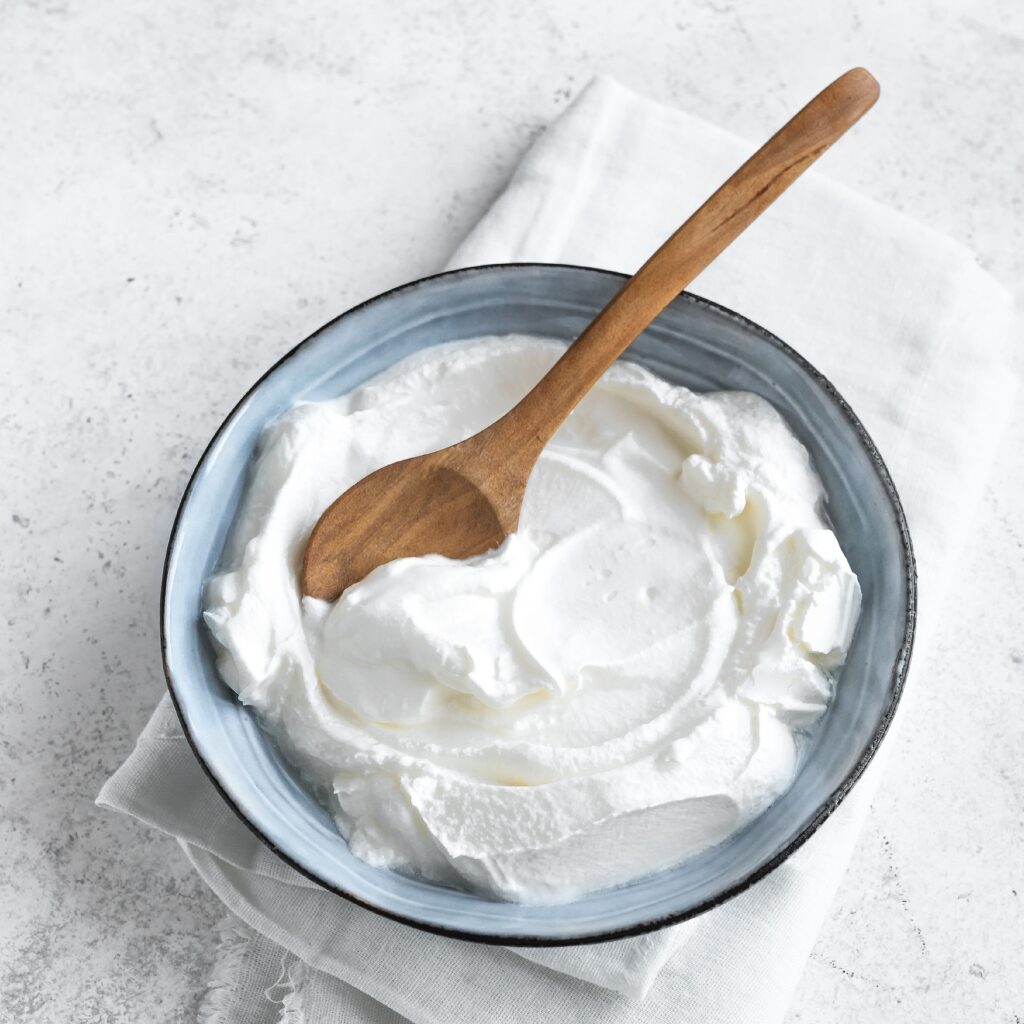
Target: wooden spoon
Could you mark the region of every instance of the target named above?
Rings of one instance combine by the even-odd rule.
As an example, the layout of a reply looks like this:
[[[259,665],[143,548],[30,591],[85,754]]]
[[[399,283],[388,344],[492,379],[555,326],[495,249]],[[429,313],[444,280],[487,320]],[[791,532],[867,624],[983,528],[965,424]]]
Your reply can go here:
[[[541,380],[512,410],[480,433],[443,450],[391,464],[369,475],[341,495],[318,520],[307,544],[301,578],[303,594],[332,601],[376,567],[397,558],[435,553],[461,559],[492,550],[517,528],[526,485],[538,455],[554,432],[600,377],[657,315],[808,167],[876,102],[880,86],[869,72],[858,67],[844,74],[819,94],[729,178],[630,279]]]

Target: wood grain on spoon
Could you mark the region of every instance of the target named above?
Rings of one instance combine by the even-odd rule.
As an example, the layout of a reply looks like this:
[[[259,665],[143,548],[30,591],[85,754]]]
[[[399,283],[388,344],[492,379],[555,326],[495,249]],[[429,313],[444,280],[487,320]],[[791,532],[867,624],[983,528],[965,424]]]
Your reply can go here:
[[[879,94],[878,82],[865,69],[851,69],[821,92],[745,163],[643,265],[521,402],[487,429],[450,448],[386,466],[355,484],[330,506],[314,527],[306,548],[301,579],[303,594],[331,601],[378,566],[397,558],[435,553],[458,559],[481,554],[499,545],[517,526],[526,484],[540,452],[560,424],[625,349],[691,281],[832,144],[874,104]]]

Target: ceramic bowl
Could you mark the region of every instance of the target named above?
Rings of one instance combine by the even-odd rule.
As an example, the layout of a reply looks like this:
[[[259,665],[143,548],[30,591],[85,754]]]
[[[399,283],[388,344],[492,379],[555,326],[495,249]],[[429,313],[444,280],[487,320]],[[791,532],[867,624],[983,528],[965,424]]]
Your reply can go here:
[[[162,594],[162,646],[169,689],[195,754],[236,813],[288,863],[321,885],[365,907],[423,929],[476,941],[523,945],[570,944],[625,937],[684,920],[732,898],[778,866],[812,834],[836,808],[869,763],[895,712],[909,661],[915,617],[915,570],[907,527],[895,489],[878,451],[849,407],[825,378],[783,342],[738,314],[683,292],[626,353],[664,379],[698,390],[743,389],[759,393],[777,408],[810,451],[828,492],[828,514],[863,589],[863,611],[831,705],[817,727],[794,783],[770,808],[723,843],[673,869],[556,907],[503,903],[372,867],[352,856],[331,818],[302,785],[273,743],[219,677],[200,609],[204,582],[216,570],[247,479],[249,465],[264,428],[300,400],[325,399],[349,391],[402,357],[444,341],[518,332],[571,341],[622,285],[622,276],[592,269],[557,265],[516,264],[467,269],[428,278],[379,296],[338,317],[292,350],[263,376],[227,417],[204,453],[183,497],[169,543]]]

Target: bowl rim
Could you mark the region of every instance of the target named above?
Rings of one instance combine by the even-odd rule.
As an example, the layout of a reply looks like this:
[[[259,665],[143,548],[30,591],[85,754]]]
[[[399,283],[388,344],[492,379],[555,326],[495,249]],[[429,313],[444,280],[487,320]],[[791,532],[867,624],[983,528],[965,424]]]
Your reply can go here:
[[[750,319],[721,304],[684,290],[674,299],[706,307],[749,330],[797,364],[838,407],[871,460],[889,502],[898,529],[903,558],[903,577],[906,593],[904,630],[891,672],[891,696],[868,743],[848,773],[822,803],[803,829],[771,858],[727,888],[685,910],[651,917],[637,924],[580,936],[558,937],[523,934],[497,935],[445,927],[425,922],[371,902],[325,880],[281,850],[232,799],[197,746],[180,703],[169,658],[167,599],[169,574],[182,517],[210,453],[247,401],[277,369],[293,358],[305,346],[346,317],[398,294],[422,288],[438,280],[501,273],[558,269],[596,274],[625,283],[630,274],[576,264],[525,261],[470,266],[428,275],[384,291],[341,312],[291,348],[262,373],[233,406],[203,449],[182,495],[170,531],[162,572],[160,596],[160,636],[161,656],[167,688],[184,735],[196,759],[229,808],[259,840],[289,866],[324,889],[363,908],[424,932],[481,944],[539,948],[596,944],[646,934],[696,917],[731,900],[765,878],[797,851],[831,816],[866,769],[888,731],[901,698],[913,648],[917,615],[917,577],[915,556],[902,504],[883,458],[856,414],[831,381],[791,346]]]

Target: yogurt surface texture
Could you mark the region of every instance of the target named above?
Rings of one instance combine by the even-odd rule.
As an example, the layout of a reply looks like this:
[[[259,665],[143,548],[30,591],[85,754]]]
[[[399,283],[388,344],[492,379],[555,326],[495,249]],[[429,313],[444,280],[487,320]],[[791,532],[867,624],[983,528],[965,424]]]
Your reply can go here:
[[[220,671],[328,805],[354,854],[369,862],[513,901],[560,902],[677,864],[719,842],[760,812],[790,785],[804,732],[825,710],[860,611],[860,587],[822,513],[823,489],[806,451],[768,402],[748,393],[693,394],[627,362],[614,365],[543,450],[528,487],[519,530],[494,552],[462,562],[431,555],[382,565],[332,604],[301,597],[298,575],[306,539],[319,516],[337,495],[379,466],[454,443],[487,426],[515,404],[561,354],[559,344],[521,336],[452,343],[414,355],[339,400],[300,405],[267,430],[223,564],[227,570],[208,582],[204,617],[218,645]]]

